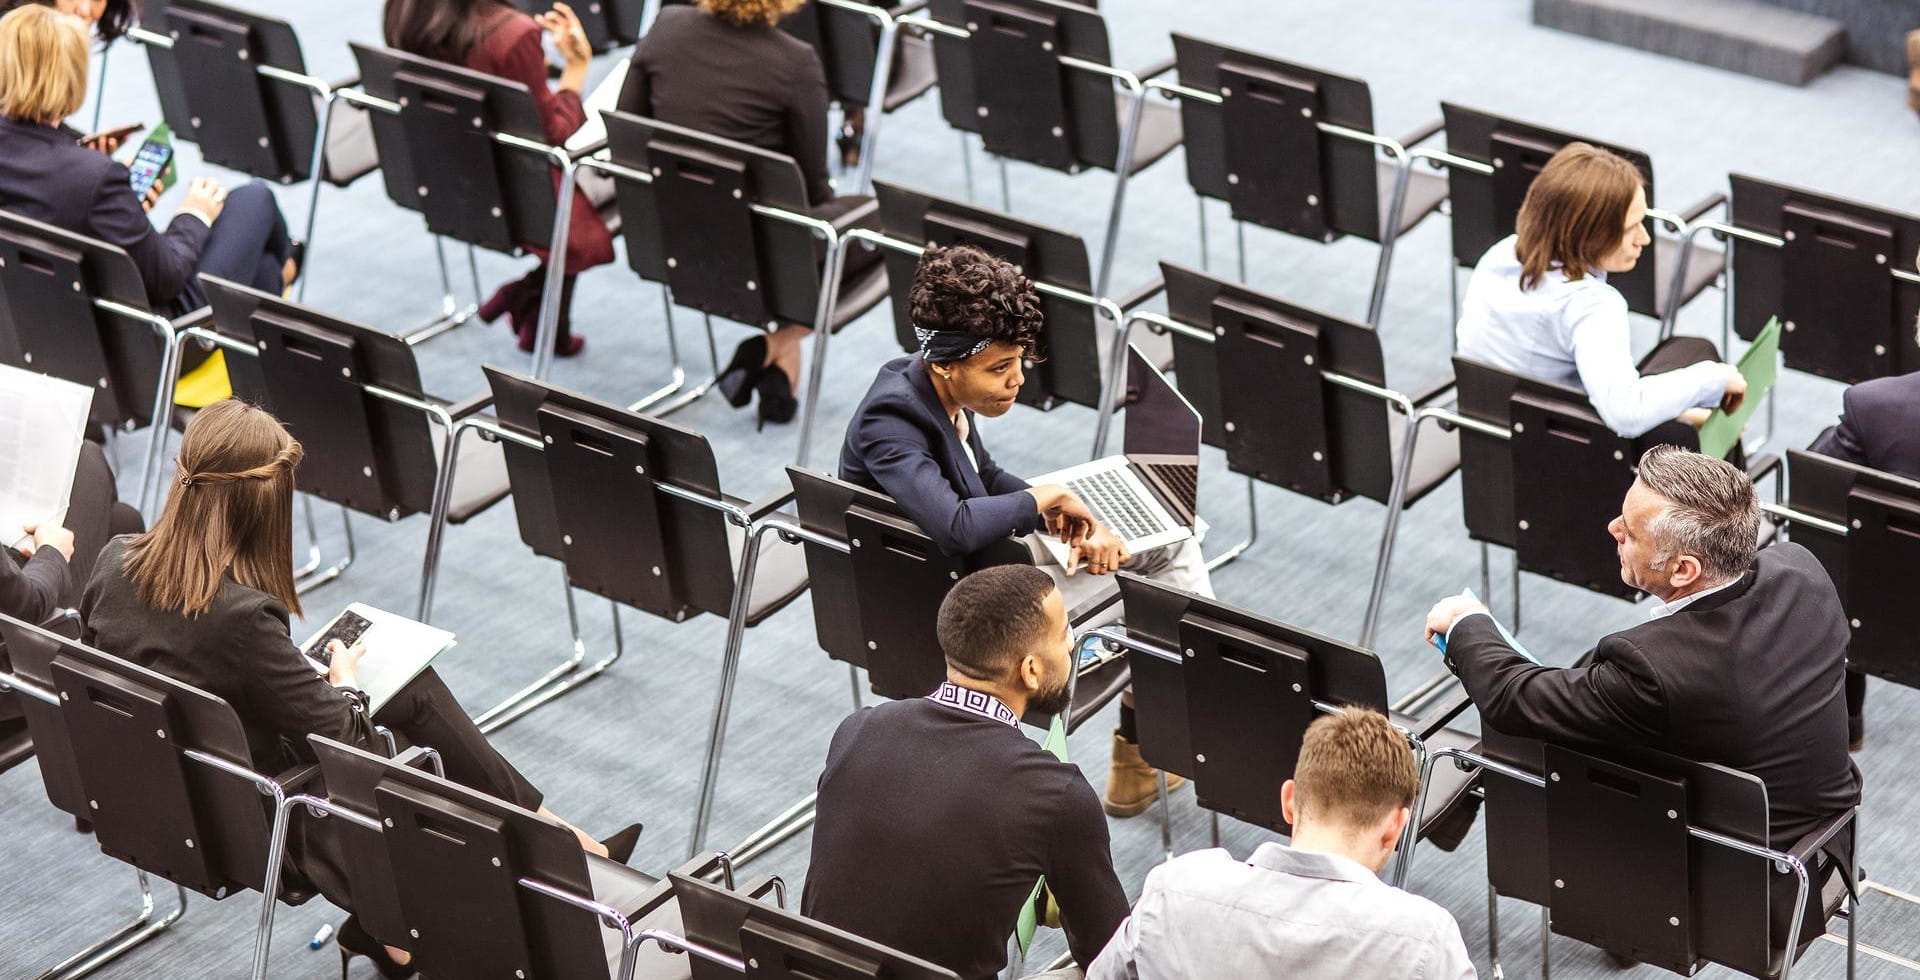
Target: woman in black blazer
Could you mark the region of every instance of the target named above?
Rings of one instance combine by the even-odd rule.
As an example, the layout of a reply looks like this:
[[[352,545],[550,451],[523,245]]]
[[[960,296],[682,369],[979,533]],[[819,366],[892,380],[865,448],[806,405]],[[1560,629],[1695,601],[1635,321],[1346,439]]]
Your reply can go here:
[[[0,16],[0,209],[120,246],[136,261],[153,308],[172,317],[206,305],[194,276],[201,272],[278,294],[297,273],[296,249],[268,186],[255,181],[229,194],[210,178],[196,178],[165,232],[156,231],[146,215],[159,199],[157,190],[143,199],[133,192],[127,168],[79,141],[60,124],[86,101],[89,50],[83,20],[44,5],[29,4]]]
[[[113,539],[102,552],[81,601],[85,641],[106,652],[187,682],[228,701],[242,721],[255,770],[273,773],[313,757],[306,737],[313,733],[361,747],[374,747],[375,724],[387,726],[401,743],[431,746],[440,753],[448,778],[554,819],[541,805],[542,794],[492,747],[430,667],[371,716],[366,696],[355,687],[364,646],[330,643],[331,667],[319,674],[289,637],[289,615],[302,612],[292,574],[291,535],[294,474],[303,450],[270,413],[230,398],[204,408],[185,429],[178,454],[177,471],[163,513],[150,532]],[[351,893],[340,862],[322,833],[312,832],[294,864],[331,902],[351,910]],[[408,976],[405,951],[389,950],[384,960],[369,936],[351,918],[340,934],[343,955],[369,955],[382,965],[383,976]],[[623,861],[630,855],[640,827],[632,826],[601,844],[570,825],[587,851]]]

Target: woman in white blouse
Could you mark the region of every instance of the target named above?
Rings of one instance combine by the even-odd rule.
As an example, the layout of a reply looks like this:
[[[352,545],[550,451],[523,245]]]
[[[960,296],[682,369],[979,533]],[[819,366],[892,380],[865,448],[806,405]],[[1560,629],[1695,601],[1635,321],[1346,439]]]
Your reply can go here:
[[[1606,281],[1608,274],[1631,271],[1651,239],[1645,227],[1647,202],[1640,174],[1632,163],[1604,149],[1574,141],[1555,154],[1532,183],[1517,218],[1517,233],[1493,245],[1479,260],[1472,275],[1457,328],[1458,355],[1506,370],[1585,390],[1600,418],[1620,436],[1634,437],[1677,417],[1698,426],[1714,406],[1736,407],[1746,389],[1744,378],[1704,338],[1676,337],[1660,343],[1637,367],[1632,358],[1629,313],[1624,297]]]

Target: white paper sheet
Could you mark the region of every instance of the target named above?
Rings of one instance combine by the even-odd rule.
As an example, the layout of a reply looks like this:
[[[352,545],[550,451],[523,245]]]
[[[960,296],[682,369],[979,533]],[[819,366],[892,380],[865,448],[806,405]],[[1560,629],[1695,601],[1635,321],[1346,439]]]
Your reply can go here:
[[[368,695],[371,711],[376,713],[440,654],[455,645],[455,634],[396,614],[389,613],[361,603],[351,603],[346,610],[362,616],[371,624],[360,639],[367,647],[358,669],[358,688]],[[331,619],[304,642],[300,648],[311,657],[313,643],[332,626]],[[325,667],[313,660],[316,670],[325,673]]]
[[[18,368],[0,365],[0,546],[13,544],[23,537],[23,525],[64,523],[74,476],[94,394],[90,388]]]

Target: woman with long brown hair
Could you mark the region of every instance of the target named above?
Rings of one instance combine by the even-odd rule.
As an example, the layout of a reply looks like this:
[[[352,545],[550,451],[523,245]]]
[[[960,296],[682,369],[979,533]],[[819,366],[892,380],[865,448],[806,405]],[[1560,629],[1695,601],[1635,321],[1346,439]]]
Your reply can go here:
[[[294,473],[303,449],[270,413],[231,398],[203,408],[186,428],[180,445],[177,469],[164,510],[151,531],[113,539],[103,550],[81,600],[85,641],[111,654],[182,680],[226,700],[240,716],[255,770],[273,773],[313,758],[306,736],[316,734],[360,747],[374,747],[374,725],[388,727],[401,743],[431,746],[441,754],[447,778],[558,820],[541,806],[542,794],[489,744],[432,668],[426,669],[373,715],[357,684],[363,645],[330,644],[331,666],[322,676],[291,641],[289,616],[302,612],[292,570],[291,538]],[[351,892],[323,838],[295,855],[297,869],[335,904],[351,910]],[[386,976],[412,976],[404,950],[383,950],[350,918],[339,935],[343,957],[367,954]],[[635,824],[601,844],[570,825],[587,851],[625,861],[640,830]]]
[[[1555,154],[1532,183],[1516,220],[1516,233],[1491,246],[1474,268],[1457,327],[1457,354],[1496,367],[1584,390],[1607,425],[1622,436],[1635,437],[1666,421],[1681,417],[1697,425],[1712,406],[1737,403],[1745,390],[1744,378],[1703,338],[1677,337],[1664,342],[1636,367],[1632,359],[1629,314],[1625,298],[1606,281],[1608,275],[1632,271],[1651,238],[1645,227],[1647,203],[1641,175],[1631,162],[1604,149],[1574,141]]]

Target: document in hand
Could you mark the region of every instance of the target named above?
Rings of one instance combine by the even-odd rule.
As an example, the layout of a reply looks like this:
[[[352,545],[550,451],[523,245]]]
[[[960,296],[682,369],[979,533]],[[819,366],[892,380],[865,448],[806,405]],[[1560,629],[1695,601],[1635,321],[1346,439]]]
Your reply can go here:
[[[630,63],[626,58],[617,60],[609,73],[582,102],[585,118],[581,126],[564,141],[565,149],[576,153],[606,138],[605,124],[601,117],[601,111],[616,109]]]
[[[1501,639],[1518,654],[1538,666],[1541,662],[1525,648],[1509,630],[1489,611],[1486,615],[1494,625]],[[1444,636],[1435,634],[1434,643],[1444,655],[1446,651],[1446,641]],[[1470,587],[1463,590],[1462,595],[1477,602],[1482,602]]]
[[[1724,459],[1739,440],[1746,423],[1769,393],[1777,378],[1781,324],[1778,317],[1772,317],[1738,363],[1737,368],[1746,380],[1747,390],[1740,406],[1730,414],[1719,408],[1714,409],[1699,431],[1701,454]]]
[[[379,610],[361,603],[352,603],[341,614],[353,613],[365,618],[371,625],[360,635],[367,648],[358,668],[359,689],[368,696],[371,712],[377,712],[440,654],[455,645],[454,634],[405,617]],[[326,668],[316,657],[318,643],[334,625],[331,619],[300,646],[318,672],[325,673]]]
[[[0,540],[0,547],[21,538],[23,524],[64,523],[76,467],[89,416],[93,393],[89,387],[14,367],[0,365]]]

